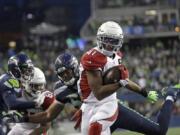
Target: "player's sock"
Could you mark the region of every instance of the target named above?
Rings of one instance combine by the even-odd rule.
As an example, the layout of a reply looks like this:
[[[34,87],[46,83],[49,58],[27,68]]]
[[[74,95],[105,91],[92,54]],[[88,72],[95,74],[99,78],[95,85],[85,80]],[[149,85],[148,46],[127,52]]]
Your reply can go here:
[[[96,122],[92,123],[91,122],[88,135],[100,135],[102,130],[102,125],[100,123]]]
[[[174,96],[168,96],[167,95],[166,100],[171,100],[169,101],[175,102],[174,98],[172,97]]]
[[[173,101],[171,99],[167,99],[164,104],[162,108],[158,117],[158,121],[160,128],[160,133],[163,135],[165,135],[168,129],[169,124],[171,116],[171,114],[173,106]]]

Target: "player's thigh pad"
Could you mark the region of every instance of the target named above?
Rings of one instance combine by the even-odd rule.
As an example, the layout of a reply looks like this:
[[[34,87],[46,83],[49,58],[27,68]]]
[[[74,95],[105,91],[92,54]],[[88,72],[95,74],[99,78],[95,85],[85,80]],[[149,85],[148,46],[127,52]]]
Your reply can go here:
[[[118,106],[117,101],[110,101],[98,106],[95,106],[92,113],[93,113],[93,114],[90,119],[90,123],[97,122],[101,124],[102,126],[102,131],[103,131],[110,127],[115,121],[117,117],[118,113]]]
[[[88,135],[88,131],[90,119],[92,117],[93,113],[94,106],[86,104],[84,104],[81,106],[82,114],[82,118],[81,127],[81,131],[82,135]]]

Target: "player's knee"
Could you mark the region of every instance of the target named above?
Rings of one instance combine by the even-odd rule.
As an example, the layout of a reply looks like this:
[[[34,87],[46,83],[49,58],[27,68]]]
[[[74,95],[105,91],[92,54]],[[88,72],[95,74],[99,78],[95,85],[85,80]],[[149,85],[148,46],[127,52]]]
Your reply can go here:
[[[88,135],[100,135],[102,130],[102,125],[101,124],[97,122],[94,122],[90,124]]]

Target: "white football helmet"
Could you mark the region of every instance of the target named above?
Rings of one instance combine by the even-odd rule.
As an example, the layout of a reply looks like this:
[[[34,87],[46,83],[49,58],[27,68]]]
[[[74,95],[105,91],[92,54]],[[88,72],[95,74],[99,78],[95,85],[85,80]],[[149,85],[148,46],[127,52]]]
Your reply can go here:
[[[97,43],[98,47],[103,54],[107,56],[112,56],[114,52],[119,50],[122,46],[123,40],[123,33],[122,29],[118,23],[112,21],[108,21],[104,23],[99,27],[99,28],[97,32]]]
[[[31,81],[26,85],[25,90],[28,94],[29,95],[35,98],[45,89],[46,81],[46,80],[45,76],[42,70],[36,67],[34,67],[34,75]]]

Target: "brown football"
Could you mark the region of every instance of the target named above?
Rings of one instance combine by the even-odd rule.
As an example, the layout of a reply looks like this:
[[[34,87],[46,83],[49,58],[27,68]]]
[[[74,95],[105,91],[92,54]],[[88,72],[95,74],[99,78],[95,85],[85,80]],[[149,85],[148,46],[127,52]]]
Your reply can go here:
[[[121,73],[118,66],[115,66],[111,68],[106,71],[103,76],[103,84],[109,84],[117,82],[121,79],[120,78],[121,74],[120,76]]]

